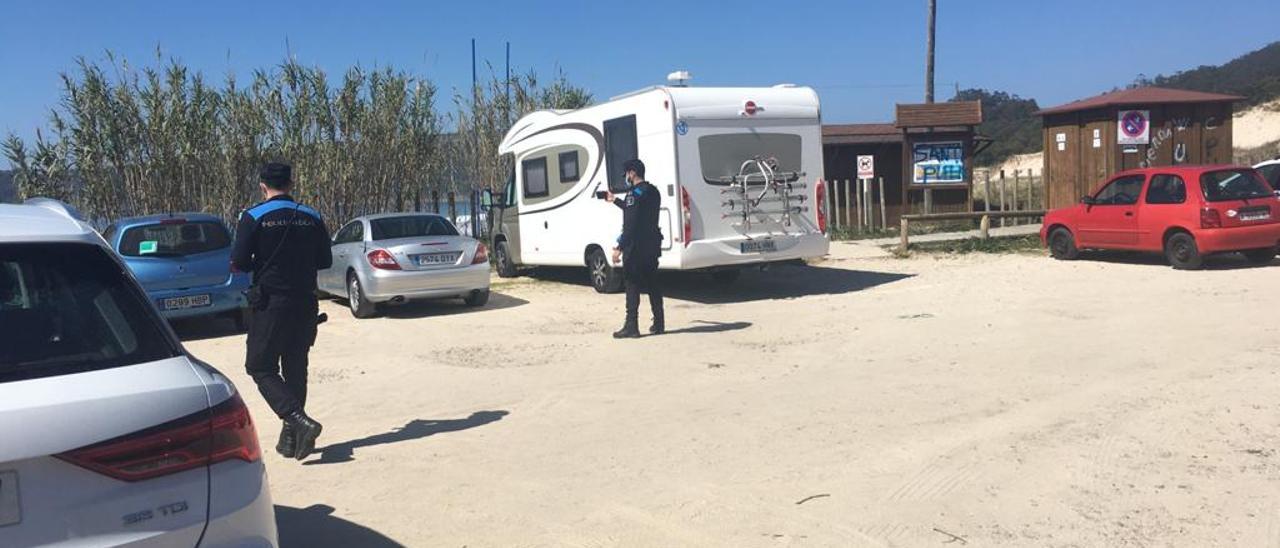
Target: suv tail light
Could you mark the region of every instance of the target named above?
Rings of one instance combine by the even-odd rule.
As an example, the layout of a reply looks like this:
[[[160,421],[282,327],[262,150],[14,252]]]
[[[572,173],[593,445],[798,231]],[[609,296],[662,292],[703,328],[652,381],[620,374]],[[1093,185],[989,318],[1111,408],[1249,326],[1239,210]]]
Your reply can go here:
[[[383,249],[377,249],[367,254],[367,258],[371,266],[375,268],[389,270],[401,270],[400,266],[395,260],[391,253]]]
[[[234,261],[229,262],[229,271],[234,274],[238,273],[242,273],[240,269],[236,267]]]
[[[828,222],[826,210],[826,182],[820,178],[817,182],[815,190],[815,204],[817,212],[818,226],[823,235],[827,233],[827,228]]]
[[[122,481],[139,481],[176,473],[231,460],[254,462],[262,457],[253,423],[247,408],[238,394],[215,407],[192,414],[158,426],[57,455],[62,460]]]
[[[683,245],[687,247],[690,243],[692,239],[692,223],[691,200],[686,188],[681,187],[681,200]]]
[[[473,265],[487,263],[489,259],[487,246],[483,243],[478,243],[475,254],[471,263]]]
[[[1222,228],[1222,223],[1219,212],[1215,209],[1209,208],[1203,208],[1200,213],[1200,220],[1201,228]]]

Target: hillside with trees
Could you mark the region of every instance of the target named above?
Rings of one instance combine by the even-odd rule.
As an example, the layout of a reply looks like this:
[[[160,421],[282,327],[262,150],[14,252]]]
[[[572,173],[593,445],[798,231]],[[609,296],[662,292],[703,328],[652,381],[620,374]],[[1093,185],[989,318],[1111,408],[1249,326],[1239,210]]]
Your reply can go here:
[[[1134,87],[1148,85],[1243,96],[1246,100],[1236,105],[1238,109],[1264,103],[1280,96],[1280,41],[1267,46],[1239,57],[1222,65],[1212,66],[1205,65],[1192,69],[1150,79],[1140,76],[1134,83]]]
[[[1155,86],[1243,96],[1245,100],[1236,104],[1237,112],[1280,98],[1280,42],[1276,42],[1223,64],[1214,66],[1203,66],[1169,75],[1162,75],[1151,78],[1139,75],[1129,87]],[[982,154],[975,158],[975,164],[983,166],[996,165],[1014,155],[1041,151],[1041,120],[1033,114],[1039,107],[1034,99],[1026,99],[1002,91],[979,89],[965,89],[951,100],[981,100],[983,105],[984,122],[980,128],[981,133],[995,138],[995,142]]]
[[[997,164],[1012,155],[1035,151],[1041,148],[1041,126],[1039,118],[1033,114],[1040,108],[1034,99],[1027,99],[1001,91],[993,91],[982,89],[966,89],[959,92],[951,101],[972,101],[976,100],[981,102],[984,122],[979,128],[979,134],[994,138],[994,142],[973,160],[978,165],[992,165]]]

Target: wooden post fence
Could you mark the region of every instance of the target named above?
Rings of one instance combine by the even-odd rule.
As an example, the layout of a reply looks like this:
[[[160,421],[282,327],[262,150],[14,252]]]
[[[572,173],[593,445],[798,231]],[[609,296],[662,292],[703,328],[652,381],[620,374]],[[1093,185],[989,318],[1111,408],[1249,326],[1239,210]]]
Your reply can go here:
[[[1013,210],[1019,210],[1021,206],[1019,199],[1020,175],[1021,170],[1015,168],[1014,173],[1012,198],[1013,202],[1012,207]],[[1015,218],[1010,220],[1015,226],[1019,224],[1019,219]]]
[[[1001,170],[999,180],[1000,192],[999,190],[1000,198],[1000,211],[1002,212],[1007,210],[1006,203],[1006,179],[1004,170]],[[1001,227],[1005,226],[1005,219],[1001,218]]]
[[[1045,215],[1045,210],[1027,210],[1023,211],[975,212],[966,212],[904,215],[900,216],[900,237],[898,249],[898,254],[906,254],[909,249],[909,221],[931,222],[936,221],[981,219],[980,226],[985,225],[987,230],[980,229],[980,234],[988,231],[991,218],[1041,217]]]
[[[992,198],[990,186],[990,171],[988,170],[984,172],[984,180],[983,184],[984,192],[984,211],[991,212],[991,200]]]

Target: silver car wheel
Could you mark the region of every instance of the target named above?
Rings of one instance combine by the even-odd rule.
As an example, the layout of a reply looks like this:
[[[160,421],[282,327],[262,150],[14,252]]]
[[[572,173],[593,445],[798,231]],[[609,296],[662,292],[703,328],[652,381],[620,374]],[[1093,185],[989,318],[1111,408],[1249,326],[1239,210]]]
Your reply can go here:
[[[353,314],[358,312],[360,306],[359,302],[360,296],[360,290],[358,278],[355,276],[351,276],[348,286],[348,300],[349,306]]]
[[[607,269],[608,267],[602,254],[597,254],[593,256],[591,273],[594,284],[597,287],[605,287],[607,276]]]

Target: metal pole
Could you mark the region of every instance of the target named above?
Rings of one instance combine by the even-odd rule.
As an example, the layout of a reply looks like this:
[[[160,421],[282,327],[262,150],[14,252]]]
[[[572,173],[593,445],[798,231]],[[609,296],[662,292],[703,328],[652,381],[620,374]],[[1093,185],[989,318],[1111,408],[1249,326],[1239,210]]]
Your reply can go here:
[[[861,180],[857,179],[853,180],[854,188],[853,199],[856,210],[857,222],[857,226],[860,233],[863,230],[864,226],[863,204],[864,200],[861,194],[862,190]]]
[[[510,59],[510,43],[506,41],[506,78],[505,82],[506,98],[506,124],[509,128],[511,124],[511,82]]]
[[[453,191],[449,191],[447,195],[448,208],[449,212],[449,218],[450,222],[456,224],[457,220],[456,201],[455,193]]]
[[[850,180],[845,180],[844,204],[845,224],[846,228],[852,228],[854,220],[853,203],[855,200],[855,196],[851,196],[850,188],[851,184]]]
[[[935,38],[936,22],[936,0],[928,0],[927,33],[926,79],[925,88],[925,103],[934,103],[934,98]]]
[[[879,186],[879,198],[881,221],[881,226],[882,230],[887,231],[887,220],[885,196],[884,181],[882,176],[878,178]]]

